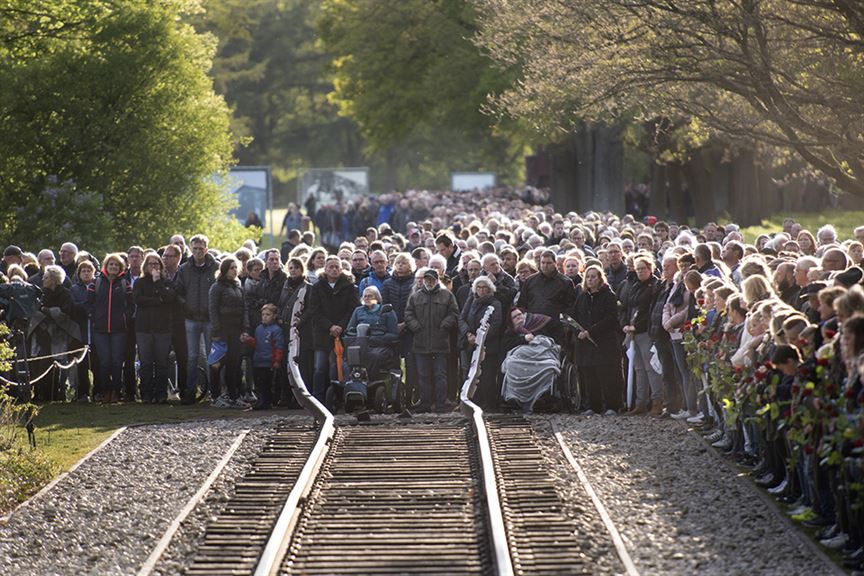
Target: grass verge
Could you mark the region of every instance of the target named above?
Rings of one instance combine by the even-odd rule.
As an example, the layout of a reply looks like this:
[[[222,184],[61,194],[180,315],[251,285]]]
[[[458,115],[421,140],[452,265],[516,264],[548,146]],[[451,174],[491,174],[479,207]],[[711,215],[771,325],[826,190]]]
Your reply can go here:
[[[846,210],[827,210],[819,213],[780,213],[763,220],[760,224],[741,229],[747,243],[753,243],[758,235],[774,233],[782,230],[783,220],[788,217],[792,218],[815,235],[818,229],[825,224],[830,224],[834,225],[841,240],[853,237],[853,228],[864,224],[864,211]]]

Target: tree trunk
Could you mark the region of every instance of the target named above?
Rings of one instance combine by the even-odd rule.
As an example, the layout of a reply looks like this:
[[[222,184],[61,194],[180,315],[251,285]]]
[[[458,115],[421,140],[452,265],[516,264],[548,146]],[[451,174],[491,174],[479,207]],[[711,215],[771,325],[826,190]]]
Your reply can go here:
[[[685,166],[685,175],[693,205],[695,225],[700,228],[710,221],[714,221],[716,217],[716,212],[714,205],[711,173],[707,170],[710,163],[709,152],[704,148],[693,154],[692,159]]]
[[[669,185],[669,214],[672,220],[679,223],[685,223],[688,219],[686,199],[682,181],[683,173],[683,167],[679,162],[666,164],[665,172],[666,172]]]
[[[619,127],[596,126],[591,131],[594,137],[593,166],[592,209],[599,210],[606,210],[621,214],[624,208],[623,179],[623,144]]]
[[[667,185],[667,166],[653,162],[651,165],[651,183],[649,212],[654,215],[659,219],[666,219],[668,216],[668,205],[669,195]]]

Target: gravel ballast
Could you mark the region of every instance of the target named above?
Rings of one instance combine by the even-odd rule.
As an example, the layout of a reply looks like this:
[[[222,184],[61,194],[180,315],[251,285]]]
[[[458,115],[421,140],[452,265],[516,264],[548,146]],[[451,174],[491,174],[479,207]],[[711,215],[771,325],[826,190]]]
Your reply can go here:
[[[245,472],[250,455],[283,418],[270,417],[263,419],[216,420],[130,428],[54,486],[49,492],[15,512],[7,524],[0,526],[0,563],[5,574],[28,575],[64,574],[135,574],[150,554],[166,528],[199,488],[243,430],[251,429],[234,459],[226,467],[206,501],[218,503],[235,478]],[[210,517],[205,513],[189,516],[193,522],[183,528],[184,533],[195,534],[195,521]],[[291,421],[312,423],[308,417],[290,417]],[[170,567],[172,553],[165,557]]]
[[[555,416],[533,416],[534,426],[551,434],[551,424],[555,422],[617,527],[640,574],[698,574],[702,575],[755,574],[811,575],[828,574],[832,571],[769,506],[747,482],[721,461],[703,441],[678,422],[641,417]],[[575,472],[567,466],[559,467],[561,487],[572,502],[582,502],[581,487]],[[557,460],[552,453],[554,438],[550,441],[550,460]]]

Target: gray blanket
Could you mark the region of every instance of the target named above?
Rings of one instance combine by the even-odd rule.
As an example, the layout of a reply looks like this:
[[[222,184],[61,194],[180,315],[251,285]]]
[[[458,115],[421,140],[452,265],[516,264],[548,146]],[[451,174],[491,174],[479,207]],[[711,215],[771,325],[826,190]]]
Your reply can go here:
[[[543,336],[536,336],[530,343],[518,346],[510,351],[505,358],[502,365],[504,376],[501,393],[505,401],[515,401],[527,412],[531,412],[536,401],[545,393],[552,390],[555,379],[560,373],[560,347],[550,338]]]

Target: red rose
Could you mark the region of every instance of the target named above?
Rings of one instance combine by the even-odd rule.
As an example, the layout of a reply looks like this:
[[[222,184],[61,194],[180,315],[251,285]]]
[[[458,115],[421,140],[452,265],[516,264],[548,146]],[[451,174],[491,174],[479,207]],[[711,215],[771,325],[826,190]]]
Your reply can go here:
[[[856,438],[852,441],[852,445],[855,447],[859,447],[864,446],[864,439],[860,438]]]
[[[735,373],[737,374],[741,374],[743,370],[744,369],[740,366],[736,366],[734,369]]]
[[[812,395],[813,391],[813,389],[809,388],[804,388],[801,393],[802,397],[807,397]]]
[[[791,392],[793,395],[797,395],[800,391],[800,386],[797,384],[793,384],[791,387]]]
[[[805,454],[809,455],[813,453],[813,447],[812,445],[808,443],[803,446]]]
[[[711,341],[715,342],[719,341],[721,337],[719,334],[715,333],[714,335],[713,333],[710,339]]]
[[[830,329],[826,329],[825,332],[826,338],[829,339],[833,338],[836,334],[837,332],[834,330]]]
[[[703,306],[705,303],[705,299],[703,298],[699,298],[701,299],[697,299],[697,303],[699,306]]]
[[[828,366],[830,361],[826,358],[818,358],[816,361],[817,365],[822,366]]]

